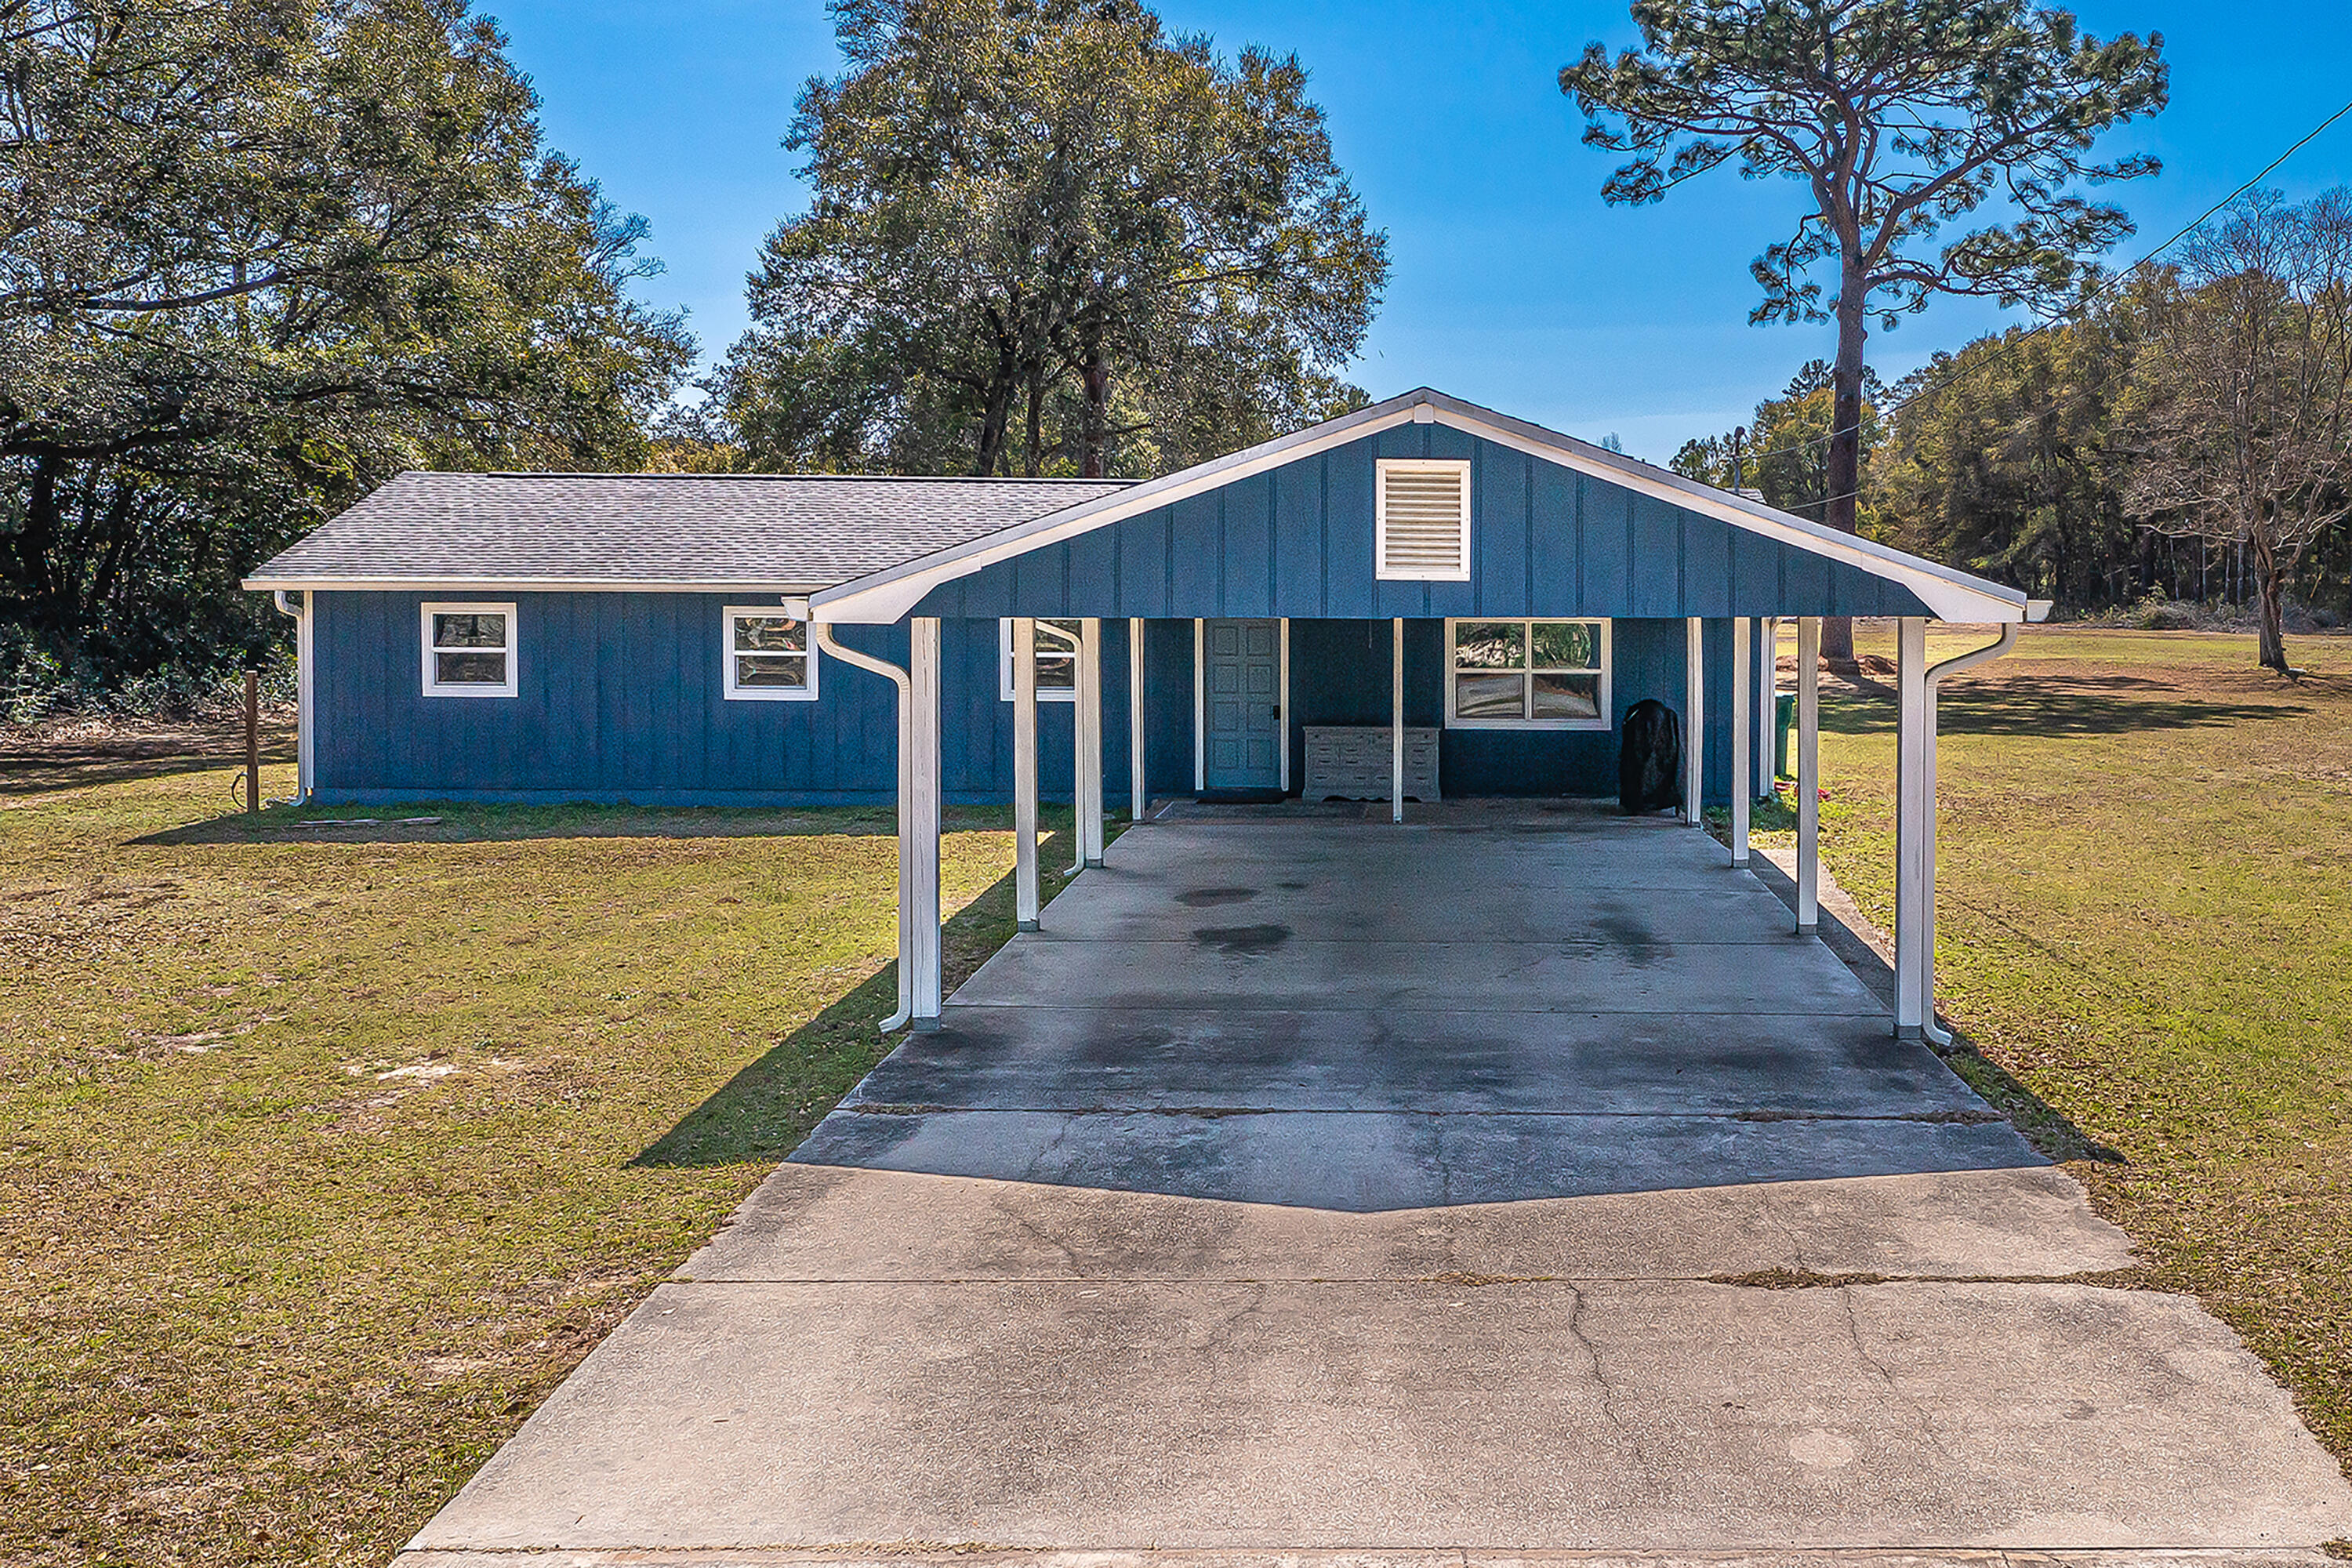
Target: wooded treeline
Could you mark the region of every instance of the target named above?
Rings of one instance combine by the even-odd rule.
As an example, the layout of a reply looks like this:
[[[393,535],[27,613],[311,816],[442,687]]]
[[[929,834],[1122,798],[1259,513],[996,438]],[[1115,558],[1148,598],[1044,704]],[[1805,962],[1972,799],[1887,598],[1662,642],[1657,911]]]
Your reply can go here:
[[[2278,662],[2271,638],[2295,606],[2328,622],[2352,616],[2352,191],[2336,190],[2300,205],[2253,192],[2191,237],[2169,264],[2116,280],[2063,324],[1982,337],[1864,398],[1860,519],[1866,534],[2056,601],[2063,612],[2094,612],[2154,598],[2242,607],[2265,626],[2264,661]],[[1772,504],[1819,520],[1826,490],[1827,372],[1817,361],[1759,409],[1740,441],[1742,481]],[[1717,484],[1732,483],[1732,437],[1691,441],[1673,459],[1676,469]]]
[[[542,145],[534,93],[505,57],[500,34],[454,0],[0,0],[0,683],[103,689],[166,669],[191,675],[258,658],[283,642],[285,621],[236,582],[250,567],[404,467],[635,467],[646,453],[645,428],[678,386],[694,350],[679,319],[633,300],[643,222],[616,213],[575,164]]]

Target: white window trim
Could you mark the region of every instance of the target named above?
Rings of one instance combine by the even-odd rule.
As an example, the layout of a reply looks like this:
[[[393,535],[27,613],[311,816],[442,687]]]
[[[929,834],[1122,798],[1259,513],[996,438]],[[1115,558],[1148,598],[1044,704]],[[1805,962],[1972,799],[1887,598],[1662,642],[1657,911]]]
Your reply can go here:
[[[1456,616],[1445,620],[1443,653],[1446,728],[1468,730],[1608,731],[1614,729],[1612,696],[1612,623],[1609,618],[1580,616]],[[1536,624],[1580,624],[1598,627],[1599,716],[1592,719],[1560,718],[1462,719],[1456,713],[1455,627],[1464,624],[1484,625],[1516,624],[1527,629]]]
[[[515,602],[429,601],[420,605],[420,635],[422,693],[429,697],[510,698],[519,690],[519,625]],[[499,650],[477,649],[467,651],[499,651],[505,656],[505,679],[501,683],[467,682],[443,684],[438,680],[436,656],[437,650],[435,645],[433,620],[436,614],[502,615],[506,629],[505,646]]]
[[[743,687],[737,685],[734,638],[736,620],[743,616],[779,617],[796,620],[777,605],[727,605],[722,609],[720,653],[724,700],[807,702],[817,700],[820,668],[819,649],[812,628],[803,622],[806,635],[806,682],[802,688]]]
[[[1012,618],[1001,618],[999,641],[1000,700],[1010,702],[1014,700],[1013,623]],[[1035,693],[1039,702],[1075,702],[1077,694],[1076,683],[1076,650],[1074,647],[1068,654],[1072,661],[1073,684],[1066,688],[1049,687],[1040,684]],[[1040,657],[1046,657],[1045,650],[1041,648]]]
[[[1473,509],[1471,463],[1468,459],[1381,458],[1376,460],[1375,498],[1375,575],[1380,581],[1466,582],[1471,579]],[[1460,475],[1462,504],[1461,531],[1461,563],[1459,571],[1437,573],[1422,570],[1394,571],[1388,567],[1387,512],[1388,476],[1392,472],[1413,473],[1454,473]]]

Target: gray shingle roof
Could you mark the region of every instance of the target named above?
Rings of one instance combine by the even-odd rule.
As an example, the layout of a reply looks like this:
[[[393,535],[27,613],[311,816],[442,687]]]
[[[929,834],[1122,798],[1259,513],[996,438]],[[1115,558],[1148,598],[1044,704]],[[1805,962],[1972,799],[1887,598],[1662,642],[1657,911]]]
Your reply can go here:
[[[631,583],[819,588],[832,585],[1055,512],[1123,488],[1126,481],[719,475],[480,474],[404,472],[254,572],[250,586],[291,587],[331,582],[572,584]]]

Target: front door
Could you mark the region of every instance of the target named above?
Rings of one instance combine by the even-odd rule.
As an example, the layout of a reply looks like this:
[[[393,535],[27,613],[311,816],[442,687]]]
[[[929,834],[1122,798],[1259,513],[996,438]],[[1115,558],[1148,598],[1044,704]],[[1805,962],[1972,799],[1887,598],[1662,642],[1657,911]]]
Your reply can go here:
[[[1212,791],[1275,790],[1281,782],[1281,623],[1274,619],[1210,619],[1203,626],[1204,784]]]

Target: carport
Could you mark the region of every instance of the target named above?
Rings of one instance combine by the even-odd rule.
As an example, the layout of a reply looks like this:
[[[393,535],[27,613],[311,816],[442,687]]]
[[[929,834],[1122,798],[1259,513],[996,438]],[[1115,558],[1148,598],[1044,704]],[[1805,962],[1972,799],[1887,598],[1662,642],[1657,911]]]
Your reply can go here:
[[[1104,496],[790,603],[829,657],[891,682],[898,696],[899,1024],[936,1029],[941,1017],[939,879],[943,621],[1008,623],[1020,923],[1036,926],[1039,648],[1071,647],[1078,865],[1100,867],[1112,803],[1139,819],[1155,798],[1214,798],[1221,773],[1311,805],[1330,791],[1379,797],[1394,826],[1450,773],[1482,795],[1601,795],[1613,773],[1626,710],[1643,698],[1662,702],[1680,719],[1680,819],[1696,827],[1710,805],[1728,809],[1731,866],[1747,865],[1750,804],[1771,788],[1772,628],[1792,619],[1799,632],[1797,932],[1817,923],[1817,644],[1822,616],[1866,614],[1899,621],[1900,745],[1895,1033],[1933,1033],[1935,696],[1944,676],[2010,647],[2019,625],[2044,610],[2019,593],[1424,388],[1257,447]],[[1106,658],[1123,668],[1126,781],[1105,778]],[[1925,653],[1929,619],[1999,627],[1979,651],[1930,668]],[[835,627],[906,623],[910,653],[904,668],[843,644]],[[1473,899],[1486,884],[1454,882],[1445,897]],[[1328,748],[1346,764],[1318,774]]]
[[[1793,1181],[2036,1167],[2044,1163],[1920,1043],[1893,1037],[1886,1007],[1814,935],[1792,933],[1789,908],[1701,835],[1571,802],[1444,804],[1395,824],[1275,808],[1200,806],[1131,830],[949,1000],[940,1031],[913,1035],[793,1154],[797,1163],[1361,1212]]]

